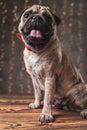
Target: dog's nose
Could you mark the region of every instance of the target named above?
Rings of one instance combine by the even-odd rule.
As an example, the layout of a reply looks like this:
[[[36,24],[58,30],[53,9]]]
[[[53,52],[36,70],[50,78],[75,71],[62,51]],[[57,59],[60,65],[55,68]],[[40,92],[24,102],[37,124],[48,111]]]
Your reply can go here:
[[[37,15],[35,15],[34,17],[33,15],[32,22],[35,27],[36,28],[40,29],[43,23],[43,21],[41,17]]]
[[[38,15],[34,16],[33,17],[33,21],[37,22],[38,21],[42,21],[41,17]]]

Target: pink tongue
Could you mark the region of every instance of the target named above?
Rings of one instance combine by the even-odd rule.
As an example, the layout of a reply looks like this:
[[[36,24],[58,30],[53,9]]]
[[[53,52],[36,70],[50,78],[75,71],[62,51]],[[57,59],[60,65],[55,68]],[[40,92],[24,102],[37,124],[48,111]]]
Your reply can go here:
[[[30,36],[37,38],[42,38],[42,35],[40,31],[38,30],[33,29],[32,31],[31,29]]]

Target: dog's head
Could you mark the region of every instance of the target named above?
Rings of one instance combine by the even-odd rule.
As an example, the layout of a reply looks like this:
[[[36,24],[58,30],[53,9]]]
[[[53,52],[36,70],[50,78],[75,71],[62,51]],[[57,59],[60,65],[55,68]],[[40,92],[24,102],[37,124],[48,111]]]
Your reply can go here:
[[[51,41],[52,40],[55,38],[56,24],[57,26],[60,22],[60,20],[56,15],[55,16],[52,12],[48,7],[38,5],[34,5],[30,7],[25,8],[19,17],[16,17],[20,20],[19,24],[18,29],[21,34],[23,38],[23,40],[27,45],[28,46],[33,50],[35,50],[37,52],[41,51],[47,47]]]

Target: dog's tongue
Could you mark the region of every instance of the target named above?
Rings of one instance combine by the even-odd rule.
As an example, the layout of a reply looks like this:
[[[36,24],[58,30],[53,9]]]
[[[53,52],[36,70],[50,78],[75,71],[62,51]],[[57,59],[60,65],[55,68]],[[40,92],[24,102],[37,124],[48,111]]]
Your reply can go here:
[[[33,29],[32,31],[31,29],[30,36],[33,37],[38,38],[42,38],[42,35],[40,31],[38,30]]]

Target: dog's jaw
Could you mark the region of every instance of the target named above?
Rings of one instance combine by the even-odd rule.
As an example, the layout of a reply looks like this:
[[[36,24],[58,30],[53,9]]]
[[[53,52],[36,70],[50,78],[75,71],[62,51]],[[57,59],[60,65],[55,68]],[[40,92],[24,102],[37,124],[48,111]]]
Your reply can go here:
[[[39,54],[43,52],[44,50],[44,49],[40,51],[39,52],[30,47],[25,41],[21,33],[17,33],[16,35],[18,39],[22,41],[24,43],[25,47],[28,51],[31,51],[35,53],[39,53]],[[39,35],[40,35],[40,34],[39,33]]]

